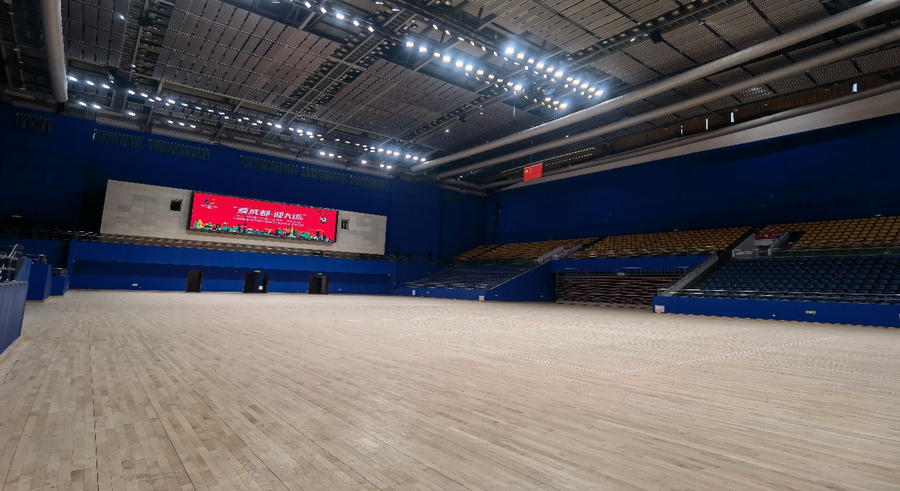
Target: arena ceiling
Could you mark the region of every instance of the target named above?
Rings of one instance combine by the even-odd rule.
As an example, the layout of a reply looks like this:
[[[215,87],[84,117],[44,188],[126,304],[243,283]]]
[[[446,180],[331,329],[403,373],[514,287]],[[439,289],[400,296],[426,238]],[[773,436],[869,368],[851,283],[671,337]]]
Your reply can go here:
[[[548,171],[615,154],[622,138],[646,136],[648,144],[697,119],[721,121],[733,112],[793,96],[866,80],[868,85],[894,81],[900,62],[900,44],[890,38],[876,47],[775,80],[730,92],[714,100],[692,105],[694,99],[812,59],[898,28],[900,2],[847,0],[123,0],[61,0],[68,101],[54,105],[58,111],[189,139],[258,149],[311,162],[483,190],[521,178],[523,167],[542,161]],[[55,0],[12,0],[0,4],[4,92],[6,99],[51,101],[53,92],[40,7]],[[638,95],[699,67],[873,2],[886,5],[879,12],[677,86]],[[632,96],[632,103],[541,133],[534,129],[623,96]],[[635,123],[595,137],[567,142],[568,137],[621,121]],[[459,153],[514,134],[512,143],[465,156]]]

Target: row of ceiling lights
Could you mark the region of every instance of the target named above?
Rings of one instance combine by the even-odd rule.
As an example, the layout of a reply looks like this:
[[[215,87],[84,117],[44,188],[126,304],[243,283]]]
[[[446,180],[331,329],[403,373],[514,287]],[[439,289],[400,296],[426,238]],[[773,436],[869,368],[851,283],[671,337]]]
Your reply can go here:
[[[282,132],[286,131],[313,139],[317,138],[321,141],[325,142],[325,135],[301,128],[287,127],[280,122],[267,122],[261,119],[232,112],[227,113],[217,108],[204,107],[199,105],[178,100],[170,96],[153,95],[146,92],[129,89],[127,91],[129,95],[143,98],[147,103],[158,104],[170,109],[183,108],[202,111],[220,116],[223,120],[236,125],[241,124],[253,127],[271,127]],[[368,152],[387,157],[402,157],[407,161],[426,163],[425,158],[411,153],[403,153],[399,150],[374,146],[367,143],[358,143],[336,137],[335,143],[357,146]],[[95,82],[86,78],[82,83],[91,87],[100,87],[111,91],[113,82]],[[196,129],[196,125],[189,122],[166,119],[167,124]],[[104,109],[101,105],[94,102],[89,103],[78,99],[78,105],[95,109]],[[328,152],[320,152],[320,155],[340,158],[344,157]],[[78,77],[69,74],[68,79],[73,82],[79,82]],[[138,115],[133,111],[126,111],[126,115],[133,117]],[[362,161],[363,165],[368,162]]]
[[[463,70],[467,77],[473,72],[477,80],[481,81],[483,76],[487,73],[485,84],[489,85],[493,82],[498,88],[502,87],[506,90],[511,86],[516,93],[522,91],[522,85],[507,82],[506,87],[501,86],[503,79],[497,77],[480,66],[476,68],[474,62],[465,61],[463,55],[452,56],[445,51],[443,55],[435,49],[430,48],[426,43],[420,42],[418,46],[418,52],[425,54],[432,53],[434,57]],[[516,52],[514,48],[510,47],[504,51],[503,59],[510,62],[509,55],[514,57],[513,63],[518,66],[525,64],[537,75],[541,75],[546,79],[555,84],[561,81],[565,73],[563,69],[556,70],[552,65],[545,70],[545,62],[535,62],[535,57],[527,56],[524,51]],[[583,82],[570,76],[565,80],[564,88],[569,89],[571,84],[572,93],[578,94],[589,99],[602,96],[603,92],[588,82]],[[317,4],[308,0],[287,0],[292,3],[303,4],[307,9],[314,10],[318,9],[323,15],[333,15],[338,21],[348,21],[357,27],[361,27],[364,22],[357,19],[349,19],[345,14],[338,11],[331,11],[323,4]],[[542,101],[535,100],[543,106],[557,110],[568,108],[568,103],[550,98],[546,98]],[[458,40],[476,46],[473,40],[458,36]],[[406,48],[415,48],[416,44],[412,41],[406,41]],[[454,36],[449,29],[443,28],[444,33],[449,36]],[[372,25],[367,25],[366,29],[370,32],[376,31]],[[441,30],[437,23],[433,23],[431,27],[435,30]],[[487,52],[487,47],[480,45],[481,50]],[[501,56],[495,51],[491,51],[495,57]],[[276,4],[281,0],[271,0]],[[393,6],[392,11],[400,10]]]
[[[598,90],[595,84],[574,76],[565,77],[564,69],[557,69],[545,62],[541,61],[536,62],[534,57],[529,56],[523,51],[516,52],[515,48],[509,46],[504,52],[504,59],[508,61],[510,56],[519,61],[514,61],[515,65],[526,66],[536,75],[541,75],[553,84],[562,83],[565,90],[571,89],[571,93],[583,96],[589,99],[602,96],[604,90]],[[523,83],[516,83],[508,81],[503,85],[504,79],[496,76],[480,66],[476,66],[475,62],[467,61],[463,55],[452,56],[446,50],[442,53],[435,49],[430,48],[428,44],[420,42],[418,46],[418,52],[422,54],[429,54],[447,64],[462,70],[468,76],[473,73],[479,81],[487,72],[485,83],[506,89],[512,88],[517,93],[524,90]],[[555,109],[567,109],[568,103],[548,97],[537,103]],[[405,45],[407,49],[416,49],[416,43],[410,39]]]

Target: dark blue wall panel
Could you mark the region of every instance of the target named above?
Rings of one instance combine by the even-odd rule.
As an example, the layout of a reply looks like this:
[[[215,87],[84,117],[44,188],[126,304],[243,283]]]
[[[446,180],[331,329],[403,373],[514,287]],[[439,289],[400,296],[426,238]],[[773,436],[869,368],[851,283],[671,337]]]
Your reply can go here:
[[[666,313],[779,320],[892,327],[900,327],[900,306],[892,305],[853,304],[839,303],[720,299],[669,297],[654,297],[654,305],[663,305]]]
[[[43,301],[49,298],[51,290],[51,268],[50,264],[32,263],[29,281],[27,300],[32,301]]]
[[[436,259],[445,250],[451,256],[470,244],[478,244],[483,238],[483,223],[477,215],[466,221],[458,219],[458,213],[442,210],[445,204],[458,211],[480,210],[485,202],[483,197],[465,196],[465,206],[441,202],[441,187],[390,178],[391,190],[387,191],[265,171],[240,166],[240,156],[251,153],[220,146],[211,146],[97,125],[90,121],[45,113],[34,113],[54,120],[52,133],[13,127],[16,112],[33,112],[0,104],[0,144],[4,148],[0,166],[0,216],[19,215],[31,220],[36,228],[99,230],[107,180],[111,179],[156,185],[221,193],[260,199],[289,202],[387,216],[386,251],[425,257],[430,251]],[[149,138],[209,148],[212,154],[208,161],[95,142],[92,138],[95,128],[145,137],[145,149]],[[259,155],[264,159],[282,161],[274,157]],[[350,174],[335,168],[328,171]],[[288,162],[302,166],[310,164]]]
[[[487,297],[487,291],[483,290],[467,289],[437,288],[420,288],[400,287],[398,294],[404,296],[410,296],[430,298],[438,298],[458,300],[468,300],[477,301],[481,296]]]
[[[50,294],[53,296],[62,296],[66,294],[69,288],[70,282],[70,276],[51,276],[51,290]]]
[[[389,294],[393,289],[398,264],[390,262],[263,254],[86,242],[75,242],[71,244],[69,269],[72,289],[111,289],[185,291],[188,270],[203,270],[202,291],[242,291],[244,273],[258,270],[270,274],[269,291],[274,292],[306,292],[310,275],[324,274],[330,277],[330,293]]]
[[[0,354],[4,351],[20,336],[26,303],[26,299],[28,291],[28,282],[12,282],[0,283]]]
[[[496,235],[498,243],[592,236],[598,236],[829,219],[856,218],[876,215],[900,215],[900,200],[896,199],[900,168],[896,165],[897,137],[900,132],[900,114],[790,136],[694,154],[495,193],[489,197],[486,214],[490,231],[495,204],[499,201],[502,209]]]
[[[545,302],[554,301],[553,267],[552,263],[546,263],[497,287],[487,291],[486,301],[522,301]]]

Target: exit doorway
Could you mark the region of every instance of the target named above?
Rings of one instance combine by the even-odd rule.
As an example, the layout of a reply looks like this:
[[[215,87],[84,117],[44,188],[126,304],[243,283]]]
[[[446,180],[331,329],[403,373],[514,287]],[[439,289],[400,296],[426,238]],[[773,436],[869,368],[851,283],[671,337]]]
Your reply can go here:
[[[189,270],[187,276],[187,281],[186,292],[201,292],[202,277],[203,273],[201,270]]]
[[[328,294],[329,284],[329,277],[322,275],[310,275],[309,278],[308,294]]]
[[[245,273],[244,278],[243,293],[268,293],[269,274],[256,271],[254,272]]]

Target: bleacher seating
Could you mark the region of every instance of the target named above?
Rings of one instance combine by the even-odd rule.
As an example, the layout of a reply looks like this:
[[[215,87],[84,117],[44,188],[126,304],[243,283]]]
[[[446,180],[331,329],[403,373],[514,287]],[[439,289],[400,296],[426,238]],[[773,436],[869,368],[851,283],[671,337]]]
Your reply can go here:
[[[534,268],[534,264],[483,265],[467,265],[463,264],[450,267],[419,280],[407,283],[408,287],[435,288],[476,289],[486,290],[493,288]]]
[[[658,289],[670,287],[678,278],[679,274],[627,274],[605,273],[564,273],[557,276],[557,302],[563,302],[650,307],[653,302],[653,296],[658,294]]]
[[[482,254],[497,247],[497,245],[481,245],[457,256],[453,259],[463,261],[473,259]]]
[[[750,227],[732,227],[734,228],[712,229],[614,236],[608,237],[584,249],[569,256],[569,258],[584,258],[630,256],[642,256],[699,253],[711,253],[725,250],[750,230]]]
[[[770,295],[763,297],[779,300],[835,301],[857,303],[900,303],[900,256],[851,256],[799,257],[767,259],[734,260],[725,265],[700,284],[699,291],[691,294],[697,296],[739,298],[762,298],[759,296],[746,296],[736,295],[732,292],[765,292]]]
[[[854,247],[879,247],[900,245],[900,217],[876,217],[855,219],[779,224],[767,226],[762,232],[776,232],[785,231],[801,234],[791,246],[796,249],[831,248]]]
[[[575,239],[569,239],[513,243],[501,245],[486,251],[474,258],[480,260],[496,260],[519,259],[536,259],[545,254],[559,247],[567,245],[580,245],[589,243],[597,239],[595,238],[577,238]]]

